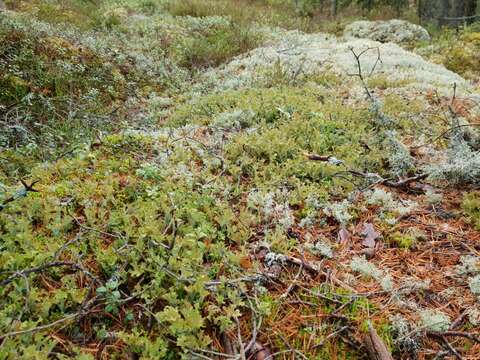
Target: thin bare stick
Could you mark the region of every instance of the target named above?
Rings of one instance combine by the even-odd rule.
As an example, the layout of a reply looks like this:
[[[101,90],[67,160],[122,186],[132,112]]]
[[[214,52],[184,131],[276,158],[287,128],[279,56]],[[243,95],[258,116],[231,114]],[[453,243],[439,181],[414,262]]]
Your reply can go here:
[[[23,180],[21,179],[20,181],[22,184],[24,188],[16,192],[11,196],[4,200],[3,204],[0,204],[0,211],[1,211],[5,208],[7,204],[14,201],[19,198],[24,197],[29,193],[27,192],[39,192],[38,190],[34,188],[34,185],[38,183],[40,181],[38,180],[34,181],[30,184],[28,184]]]
[[[36,267],[30,268],[15,272],[14,271],[12,275],[0,282],[0,286],[4,286],[10,283],[19,277],[23,277],[33,273],[41,272],[47,269],[54,267],[71,267],[72,269],[81,271],[94,280],[97,280],[91,273],[84,269],[77,263],[60,261],[55,261],[53,262],[47,263]]]
[[[240,355],[242,360],[246,360],[246,354],[245,349],[242,338],[241,334],[241,330],[240,323],[237,317],[235,317],[235,320],[237,324],[237,335],[240,348]]]
[[[97,297],[94,297],[81,308],[78,312],[74,313],[48,324],[42,325],[32,328],[23,330],[15,331],[0,335],[0,341],[8,337],[11,337],[21,335],[29,334],[45,330],[51,328],[69,321],[81,316],[87,315],[89,309],[90,309],[97,299]]]
[[[326,342],[326,341],[335,336],[349,329],[349,326],[346,325],[335,331],[326,336],[320,343],[314,346],[314,348],[322,347]]]

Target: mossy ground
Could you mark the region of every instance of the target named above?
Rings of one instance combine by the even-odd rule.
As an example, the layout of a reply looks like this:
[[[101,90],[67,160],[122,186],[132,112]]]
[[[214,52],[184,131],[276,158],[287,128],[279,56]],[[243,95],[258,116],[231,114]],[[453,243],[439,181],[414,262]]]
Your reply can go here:
[[[424,310],[440,311],[452,321],[464,314],[460,329],[473,332],[480,326],[468,315],[477,309],[475,294],[469,290],[470,277],[456,270],[462,255],[478,256],[478,193],[465,194],[445,183],[398,189],[375,186],[367,178],[354,176],[350,170],[391,178],[396,155],[368,100],[352,101],[349,91],[360,83],[353,76],[325,73],[293,77],[274,66],[270,79],[240,90],[191,94],[205,67],[217,66],[269,39],[254,23],[265,18],[267,24],[295,28],[312,20],[298,15],[286,16],[284,2],[238,1],[207,2],[106,1],[95,6],[85,1],[5,2],[14,11],[0,21],[0,98],[6,131],[0,135],[0,239],[0,358],[144,358],[216,358],[214,352],[226,352],[229,344],[261,344],[281,358],[342,359],[365,359],[362,335],[370,320],[395,357],[435,356],[443,346],[426,335],[420,315]],[[415,90],[407,96],[394,90],[409,85],[409,80],[393,81],[374,75],[366,82],[383,104],[381,110],[395,121],[389,130],[409,149],[413,165],[405,175],[412,176],[430,159],[428,151],[446,149],[449,140],[441,136],[452,127],[445,115],[449,110],[474,123],[476,115],[470,102]],[[376,231],[374,253],[365,272],[352,269],[351,260],[373,255],[365,245],[364,224],[371,224]],[[465,355],[478,354],[479,345],[456,337],[451,343]],[[331,155],[342,162],[315,162],[307,158],[309,154]],[[25,192],[18,180],[39,181],[34,187],[38,192]],[[399,317],[412,328],[401,334]],[[427,196],[432,189],[442,193],[444,197]],[[373,188],[382,189],[373,202]],[[249,5],[243,15],[238,8]],[[301,261],[291,262],[285,254]]]

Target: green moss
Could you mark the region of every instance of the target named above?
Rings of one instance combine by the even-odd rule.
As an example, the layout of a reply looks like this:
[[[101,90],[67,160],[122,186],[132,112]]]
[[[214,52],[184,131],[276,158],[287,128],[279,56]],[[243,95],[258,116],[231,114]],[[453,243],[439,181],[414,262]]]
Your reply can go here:
[[[480,192],[472,192],[464,195],[462,203],[462,208],[469,219],[474,226],[480,231]]]
[[[413,81],[408,79],[392,80],[387,77],[388,76],[382,75],[375,75],[377,76],[369,77],[367,81],[367,86],[370,88],[377,88],[382,90],[400,87],[403,87],[407,85]]]
[[[115,105],[115,98],[125,96],[125,79],[112,73],[118,69],[108,64],[107,60],[87,48],[81,48],[65,37],[48,35],[44,33],[34,34],[26,27],[6,18],[0,21],[0,60],[0,98],[0,104],[12,110],[6,114],[6,131],[0,135],[0,146],[21,149],[27,145],[32,157],[47,158],[56,153],[65,151],[65,147],[78,142],[80,138],[84,141],[93,136],[99,126],[109,130],[111,124],[107,115]]]
[[[405,234],[398,231],[388,236],[389,243],[390,243],[403,249],[410,249],[414,248],[416,244],[416,240],[415,237],[409,234]]]
[[[94,2],[78,0],[33,0],[29,1],[21,0],[7,0],[5,2],[8,7],[14,10],[24,12],[30,14],[34,14],[39,20],[54,24],[66,24],[77,27],[84,30],[90,29],[98,25],[100,21],[100,15],[98,11],[99,4]]]
[[[232,23],[230,25],[216,28],[206,33],[201,33],[197,36],[180,39],[178,44],[172,44],[175,56],[180,65],[192,69],[214,67],[223,63],[237,55],[244,53],[254,48],[260,44],[261,36],[248,28]]]
[[[469,79],[478,80],[480,77],[480,60],[478,56],[480,49],[480,33],[475,25],[470,25],[455,30],[447,28],[443,28],[439,31],[434,32],[433,44],[420,44],[418,51],[427,56],[434,62],[441,63],[447,68]]]

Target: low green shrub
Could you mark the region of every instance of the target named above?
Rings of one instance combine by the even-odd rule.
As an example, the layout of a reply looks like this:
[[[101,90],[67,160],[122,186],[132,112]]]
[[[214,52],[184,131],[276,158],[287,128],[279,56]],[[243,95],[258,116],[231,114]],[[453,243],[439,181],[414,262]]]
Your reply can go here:
[[[203,34],[197,37],[191,37],[184,40],[179,44],[178,49],[179,64],[188,68],[193,69],[212,67],[217,66],[238,55],[246,52],[256,47],[260,44],[261,39],[260,35],[249,29],[232,23],[227,27],[215,29],[210,33],[206,35]]]
[[[466,194],[465,194],[463,199],[462,206],[465,213],[474,226],[480,231],[480,192],[471,192]]]

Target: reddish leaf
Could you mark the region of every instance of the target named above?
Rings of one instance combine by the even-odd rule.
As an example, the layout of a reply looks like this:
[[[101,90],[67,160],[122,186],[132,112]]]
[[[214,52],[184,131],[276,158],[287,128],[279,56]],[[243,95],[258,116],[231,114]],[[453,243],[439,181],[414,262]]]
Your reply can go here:
[[[375,229],[372,223],[364,223],[361,235],[365,237],[362,243],[365,246],[370,248],[374,248],[376,243],[376,240],[381,236]]]
[[[338,241],[343,245],[349,243],[351,239],[351,235],[347,229],[343,228],[338,232]]]

